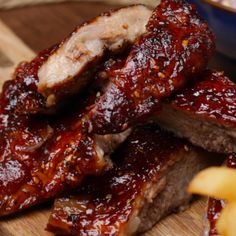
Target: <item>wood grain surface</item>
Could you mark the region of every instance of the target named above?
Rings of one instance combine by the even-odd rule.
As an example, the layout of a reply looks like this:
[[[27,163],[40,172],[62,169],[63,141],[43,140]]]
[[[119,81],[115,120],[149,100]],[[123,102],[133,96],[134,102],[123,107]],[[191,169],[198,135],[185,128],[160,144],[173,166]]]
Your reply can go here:
[[[110,6],[95,4],[61,3],[63,4],[45,6],[31,7],[23,9],[12,10],[4,12],[0,10],[0,17],[5,23],[0,22],[0,83],[9,78],[16,64],[23,60],[27,60],[33,56],[33,51],[36,52],[51,45],[60,40],[77,25],[105,10],[110,9]],[[155,227],[151,231],[146,233],[145,236],[197,236],[201,235],[203,226],[203,219],[205,207],[205,200],[199,200],[194,203],[191,208],[181,213],[172,215],[163,220]],[[0,236],[48,236],[52,235],[44,230],[49,215],[51,204],[48,204],[29,210],[12,218],[0,219]],[[221,58],[228,65],[234,65],[235,70],[235,63]],[[217,60],[212,64],[222,67],[222,63],[217,64]],[[6,24],[12,29],[10,30],[6,25]]]
[[[13,68],[21,61],[26,60],[28,60],[33,57],[34,54],[32,50],[23,43],[7,26],[0,21],[0,74],[0,85],[1,87],[3,81],[10,78],[11,73],[13,72]]]

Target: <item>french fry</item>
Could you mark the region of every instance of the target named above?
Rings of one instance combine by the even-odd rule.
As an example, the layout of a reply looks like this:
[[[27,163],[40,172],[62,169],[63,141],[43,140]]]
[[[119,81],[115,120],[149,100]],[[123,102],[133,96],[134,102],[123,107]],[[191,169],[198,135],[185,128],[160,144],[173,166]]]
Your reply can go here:
[[[217,223],[217,229],[220,234],[224,236],[235,236],[236,234],[236,202],[232,202],[232,203],[227,204],[225,208],[222,212],[220,217]]]
[[[236,170],[224,167],[213,167],[205,170],[199,173],[193,180],[190,184],[188,191],[191,193],[199,194],[209,196],[214,198],[227,200],[226,207],[222,211],[219,219],[217,223],[217,231],[223,236],[236,236]]]
[[[226,200],[230,202],[236,202],[236,170],[231,169],[224,167],[213,167],[205,170],[201,172],[194,178],[189,187],[188,191],[191,193],[209,196],[218,199],[222,199]],[[236,231],[235,234],[236,236]]]

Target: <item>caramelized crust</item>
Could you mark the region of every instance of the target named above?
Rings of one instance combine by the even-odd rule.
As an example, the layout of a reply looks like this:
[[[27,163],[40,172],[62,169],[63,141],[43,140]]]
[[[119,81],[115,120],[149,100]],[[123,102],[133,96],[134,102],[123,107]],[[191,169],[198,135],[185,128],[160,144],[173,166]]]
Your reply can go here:
[[[185,84],[190,76],[198,74],[205,69],[206,65],[214,50],[214,38],[207,25],[196,12],[195,7],[183,1],[167,0],[163,0],[159,6],[154,11],[152,16],[147,25],[147,32],[141,36],[132,49],[123,68],[114,71],[110,73],[112,80],[104,95],[100,99],[91,113],[91,121],[94,132],[99,134],[119,132],[123,130],[138,121],[143,120],[154,111],[158,110],[159,100],[170,95]]]
[[[40,149],[45,143],[53,134],[53,130],[45,120],[41,119],[36,119],[23,116],[10,115],[6,114],[0,114],[0,209],[1,207],[2,201],[1,199],[19,187],[23,182],[27,180],[30,170],[33,169],[37,162]]]
[[[84,124],[84,118],[95,102],[97,91],[94,87],[89,92],[76,99],[64,113],[58,117],[47,118],[47,122],[42,120],[37,116],[34,123],[33,115],[18,115],[16,119],[10,120],[3,117],[1,129],[0,148],[1,159],[0,166],[0,216],[11,214],[37,204],[48,200],[60,194],[68,189],[72,189],[78,186],[86,175],[96,175],[110,167],[111,163],[108,157],[115,148],[126,139],[130,132],[129,130],[120,134],[99,136],[89,132],[90,128]],[[6,117],[16,116],[13,112],[12,116],[7,109],[6,112]],[[18,119],[22,117],[29,118],[23,123]],[[105,66],[109,67],[111,63],[105,63]]]
[[[37,80],[37,76],[28,81],[29,87],[25,87],[21,82],[26,79],[25,75],[33,74],[43,62],[50,53],[50,50],[42,53],[33,62],[24,64],[16,70],[16,80],[10,81],[6,83],[0,98],[0,209],[0,216],[14,213],[57,196],[67,189],[71,189],[78,186],[85,176],[90,175],[96,175],[105,169],[110,167],[111,163],[108,158],[111,152],[121,143],[126,139],[130,132],[129,130],[120,134],[99,136],[91,133],[90,129],[84,121],[87,114],[92,108],[97,98],[97,92],[106,81],[102,76],[94,79],[96,82],[87,93],[82,94],[70,102],[70,107],[64,109],[63,114],[56,116],[40,116],[37,114],[20,113],[23,108],[23,101],[28,112],[32,107],[30,96],[34,96],[36,87],[33,81]],[[109,70],[116,65],[111,59],[102,66],[103,70]],[[18,95],[22,96],[22,101],[17,100]],[[40,100],[36,100],[40,103],[34,105],[41,105]]]
[[[190,197],[184,190],[187,186],[188,182],[197,171],[206,166],[206,155],[203,151],[194,148],[186,142],[180,139],[175,138],[170,134],[159,130],[158,126],[150,126],[136,129],[121,147],[113,156],[113,160],[115,164],[114,168],[98,178],[89,179],[84,183],[81,191],[75,196],[62,198],[56,201],[55,205],[48,224],[48,229],[60,235],[129,235],[146,230],[153,226],[160,218],[169,213],[175,208],[187,203]],[[156,210],[151,206],[152,201],[157,201]],[[150,215],[155,215],[150,220]],[[182,167],[186,165],[186,169]],[[141,221],[143,217],[144,222]]]
[[[23,62],[17,67],[13,76],[13,80],[6,81],[3,86],[2,92],[1,106],[7,107],[5,108],[12,113],[24,114],[35,113],[44,109],[46,100],[39,94],[37,90],[38,76],[38,70],[51,54],[56,50],[57,46],[50,48],[41,52],[30,62]]]
[[[34,72],[48,56],[51,50],[48,50],[43,52],[29,64],[24,62],[16,71],[15,80],[9,81],[5,83],[2,94],[0,96],[0,211],[2,214],[2,208],[5,200],[28,180],[30,176],[30,171],[36,166],[37,166],[41,148],[50,137],[52,137],[54,131],[49,122],[43,117],[37,117],[33,115],[22,114],[18,112],[24,108],[30,110],[32,106],[41,106],[41,98],[35,91],[35,81]],[[11,208],[15,208],[13,202],[7,207]],[[26,75],[30,75],[29,74],[33,76],[26,79]]]
[[[1,133],[4,133],[0,140],[1,159],[0,166],[0,215],[6,215],[19,211],[46,200],[60,193],[68,187],[72,187],[77,186],[80,182],[84,175],[91,173],[95,174],[102,170],[106,163],[102,156],[97,155],[96,145],[94,136],[90,135],[83,131],[82,126],[81,117],[85,111],[85,107],[91,103],[86,100],[78,111],[70,114],[69,118],[60,118],[57,122],[53,121],[51,128],[37,117],[34,123],[32,118],[28,118],[27,122],[22,123],[21,116],[14,120],[9,120],[13,123],[7,123],[5,127],[1,127]],[[5,117],[15,116],[10,114]],[[91,101],[94,102],[94,95]]]
[[[194,85],[185,89],[181,92],[177,94],[170,104],[177,109],[187,113],[190,115],[193,114],[201,117],[206,120],[217,120],[217,123],[228,126],[232,127],[236,127],[236,85],[225,76],[223,72],[218,72],[206,71]]]

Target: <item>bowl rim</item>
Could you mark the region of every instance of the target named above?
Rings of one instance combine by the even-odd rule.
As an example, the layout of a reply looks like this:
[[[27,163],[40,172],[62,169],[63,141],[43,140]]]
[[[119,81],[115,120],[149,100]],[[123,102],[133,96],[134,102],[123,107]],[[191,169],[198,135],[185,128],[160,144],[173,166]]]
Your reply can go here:
[[[222,10],[224,10],[230,13],[236,14],[234,13],[236,13],[236,9],[232,7],[226,6],[221,3],[212,1],[213,0],[201,0],[206,3]]]

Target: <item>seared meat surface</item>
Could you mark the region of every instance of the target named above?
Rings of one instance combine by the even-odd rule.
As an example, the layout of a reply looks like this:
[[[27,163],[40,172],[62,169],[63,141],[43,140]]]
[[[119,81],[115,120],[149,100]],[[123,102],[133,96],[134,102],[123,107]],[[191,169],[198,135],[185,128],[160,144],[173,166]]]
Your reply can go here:
[[[123,67],[110,73],[111,82],[104,94],[91,112],[89,122],[91,122],[93,127],[93,132],[101,134],[119,132],[131,126],[137,121],[144,120],[152,113],[158,109],[160,99],[169,96],[178,89],[183,87],[186,83],[189,77],[198,74],[205,69],[206,65],[214,50],[214,38],[206,23],[200,17],[196,12],[195,7],[183,1],[167,0],[163,0],[159,6],[154,11],[147,25],[146,33],[139,38],[133,47]]]
[[[30,73],[41,64],[39,63],[44,60],[50,52],[46,51],[39,55],[40,59],[36,58],[31,64],[22,64],[21,68],[24,68],[24,72],[18,68],[16,74],[16,79],[5,83],[3,90],[0,96],[0,212],[2,212],[4,202],[8,197],[10,195],[22,186],[27,181],[31,171],[38,163],[38,158],[41,149],[48,139],[52,137],[54,131],[49,122],[45,117],[37,117],[33,115],[18,113],[18,111],[24,107],[30,108],[32,106],[31,100],[38,102],[32,105],[36,106],[41,102],[39,96],[30,89],[32,85],[30,78],[24,84],[22,75],[28,72]],[[13,201],[8,207],[14,208],[14,204]]]
[[[184,191],[192,177],[200,170],[209,164],[208,158],[213,155],[192,146],[185,141],[174,137],[169,133],[162,131],[156,126],[149,126],[136,128],[126,141],[112,157],[115,167],[100,177],[88,179],[83,186],[77,195],[58,199],[55,204],[54,209],[49,220],[48,229],[58,234],[75,235],[131,235],[137,232],[142,232],[148,230],[162,218],[171,212],[175,209],[188,203],[191,197]]]
[[[232,82],[221,72],[206,71],[193,85],[185,89],[168,102],[164,102],[162,112],[156,116],[156,119],[161,126],[173,132],[179,136],[186,138],[192,143],[205,149],[212,151],[224,153],[231,153],[236,152],[236,85]]]
[[[40,94],[39,94],[37,90],[38,76],[37,77],[38,70],[51,54],[56,50],[57,46],[55,46],[49,49],[44,50],[37,55],[31,62],[22,62],[16,69],[12,80],[6,81],[3,86],[1,93],[1,104],[9,113],[20,114],[33,114],[43,110],[45,106],[46,101],[44,97]]]

